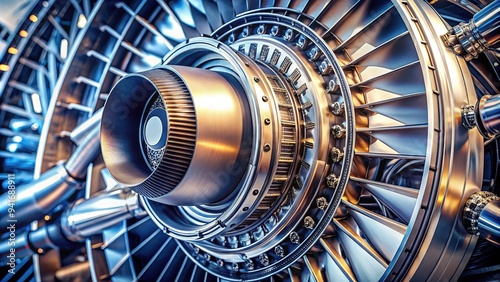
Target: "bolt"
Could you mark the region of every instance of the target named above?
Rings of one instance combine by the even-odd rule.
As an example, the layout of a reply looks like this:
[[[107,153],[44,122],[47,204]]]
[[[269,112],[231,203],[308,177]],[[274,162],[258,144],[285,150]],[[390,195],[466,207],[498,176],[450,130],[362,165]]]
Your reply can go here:
[[[326,198],[325,197],[321,197],[317,199],[316,200],[316,204],[319,209],[324,210],[327,208],[328,204],[328,202]]]
[[[270,151],[271,147],[270,144],[266,143],[263,148],[264,152],[266,152]]]
[[[235,38],[234,34],[230,34],[228,38],[228,43],[230,44],[234,43],[235,39]]]
[[[333,137],[338,139],[344,137],[345,133],[345,128],[344,128],[340,125],[333,125],[331,129],[331,133]]]
[[[265,103],[266,102],[270,99],[266,96],[263,96],[262,99]]]
[[[285,256],[285,252],[284,248],[280,245],[277,245],[274,249],[275,253],[280,257],[284,257]]]
[[[219,267],[223,267],[224,265],[224,261],[221,259],[217,259],[217,264]]]
[[[273,26],[271,29],[270,35],[271,34],[273,36],[277,36],[277,35],[279,31],[279,27],[277,26]]]
[[[309,216],[306,216],[304,219],[304,227],[308,229],[313,229],[315,225],[315,222],[313,218]]]
[[[238,271],[239,270],[239,266],[237,262],[233,262],[231,266],[232,270],[234,271]]]
[[[331,71],[331,67],[326,59],[322,61],[319,67],[319,68],[321,75],[328,75]]]
[[[242,33],[242,37],[247,37],[249,33],[248,27],[247,27],[243,29]]]
[[[333,79],[331,79],[328,83],[328,93],[334,93],[338,91],[340,87],[339,83],[337,78]]]
[[[261,82],[260,81],[260,78],[256,77],[254,77],[254,81],[257,83]]]
[[[327,186],[331,188],[335,187],[338,183],[339,180],[335,174],[332,173],[330,174],[326,177],[326,182]]]
[[[263,253],[259,255],[259,262],[264,266],[268,266],[269,264],[269,256],[268,258],[267,254]]]
[[[462,124],[463,124],[465,128],[470,129],[474,128],[477,124],[475,114],[475,107],[472,105],[464,105],[460,108],[462,108]]]
[[[264,121],[265,124],[268,125],[272,122],[271,121],[270,118],[265,118]]]
[[[313,47],[310,51],[309,53],[309,57],[311,61],[314,61],[318,59],[320,55],[319,51],[317,47]]]
[[[254,264],[252,260],[248,259],[246,260],[245,261],[245,267],[249,270],[253,270],[254,268]]]
[[[334,115],[338,116],[344,113],[344,104],[339,102],[334,102],[329,106],[330,110]]]
[[[333,147],[330,152],[330,156],[333,162],[338,162],[343,159],[344,154],[338,148],[334,147]]]
[[[263,25],[259,25],[259,27],[257,29],[257,34],[264,34],[265,32],[265,25],[261,24]]]
[[[284,39],[288,41],[291,41],[293,38],[293,31],[291,29],[287,29],[284,35]]]
[[[200,248],[198,247],[194,247],[194,252],[197,254],[201,253],[200,252]]]
[[[294,244],[299,244],[300,242],[300,237],[297,232],[293,231],[292,231],[289,236],[290,237],[290,241]]]
[[[210,254],[206,253],[205,252],[204,257],[208,262],[211,258]]]
[[[298,41],[297,40],[297,45],[300,49],[304,50],[307,45],[307,40],[305,36],[304,35],[300,35]]]

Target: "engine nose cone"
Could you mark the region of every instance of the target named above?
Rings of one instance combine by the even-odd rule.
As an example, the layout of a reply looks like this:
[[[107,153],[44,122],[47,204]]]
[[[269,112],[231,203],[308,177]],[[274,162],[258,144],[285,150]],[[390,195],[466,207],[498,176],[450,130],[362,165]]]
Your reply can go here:
[[[162,67],[126,76],[117,83],[111,92],[103,112],[101,131],[101,140],[104,159],[111,174],[123,185],[152,200],[170,205],[193,205],[208,204],[223,200],[234,191],[242,175],[236,175],[221,182],[217,175],[235,165],[245,166],[247,161],[241,152],[241,145],[243,136],[243,112],[238,93],[222,75],[212,71],[179,66]]]

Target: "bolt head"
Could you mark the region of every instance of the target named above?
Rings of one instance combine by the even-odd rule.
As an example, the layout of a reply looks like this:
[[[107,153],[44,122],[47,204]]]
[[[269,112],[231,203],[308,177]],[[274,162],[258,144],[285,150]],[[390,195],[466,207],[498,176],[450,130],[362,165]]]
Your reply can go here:
[[[338,139],[344,137],[345,135],[345,128],[344,128],[340,125],[333,125],[331,129],[331,133],[333,137]]]
[[[344,155],[341,150],[335,147],[333,147],[330,152],[330,156],[332,160],[332,161],[336,163],[341,161],[342,160]]]
[[[285,32],[284,37],[285,40],[290,41],[293,39],[293,30],[289,29],[288,28]]]
[[[326,198],[325,197],[321,197],[317,199],[316,200],[316,204],[319,209],[324,210],[327,208],[328,204],[328,202]]]
[[[269,256],[268,258],[267,254],[263,253],[259,255],[259,262],[264,266],[268,266],[269,264]]]
[[[277,245],[274,249],[275,252],[278,256],[283,257],[285,256],[285,252],[284,248],[280,245]]]
[[[308,229],[313,229],[315,225],[315,222],[313,218],[309,216],[306,216],[304,219],[304,227]]]
[[[335,174],[331,173],[326,178],[326,182],[327,186],[331,188],[335,187],[338,183],[339,179],[338,178]]]
[[[271,34],[272,36],[276,36],[277,35],[279,31],[279,27],[277,26],[273,26],[271,29],[270,35]]]
[[[289,236],[290,237],[290,241],[294,244],[299,244],[300,242],[300,237],[297,232],[293,231],[292,231]]]

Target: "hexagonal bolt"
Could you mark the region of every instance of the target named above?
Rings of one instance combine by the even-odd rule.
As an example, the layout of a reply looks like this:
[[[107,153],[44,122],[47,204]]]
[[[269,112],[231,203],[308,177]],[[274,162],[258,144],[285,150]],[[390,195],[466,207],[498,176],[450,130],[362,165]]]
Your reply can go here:
[[[217,264],[219,267],[223,267],[224,265],[224,260],[220,259],[217,259]]]
[[[313,47],[308,54],[310,60],[313,61],[317,60],[320,56],[320,53],[318,48],[317,47]]]
[[[283,36],[285,40],[290,41],[293,39],[293,30],[291,29],[287,29],[285,32],[284,36]]]
[[[326,182],[327,186],[331,188],[335,187],[338,183],[339,179],[338,178],[335,174],[331,173],[326,178]]]
[[[328,207],[328,202],[326,198],[324,197],[320,197],[316,199],[316,204],[319,209],[324,210]]]
[[[340,85],[338,80],[339,79],[335,77],[334,79],[329,80],[328,85],[327,91],[331,94],[336,92],[340,89]]]
[[[261,24],[263,25],[259,25],[259,27],[258,27],[256,32],[258,33],[256,34],[264,34],[265,32],[265,25]]]
[[[313,218],[309,216],[306,216],[304,219],[304,227],[308,229],[313,229],[315,225],[315,222]]]
[[[333,147],[330,152],[330,157],[334,163],[340,162],[343,158],[344,154],[341,150],[335,147]]]
[[[340,125],[335,125],[331,127],[331,133],[333,137],[339,139],[345,136],[345,133],[346,131],[344,127]]]
[[[319,67],[320,74],[322,75],[326,75],[330,74],[332,69],[331,66],[327,60],[326,59],[322,61]]]
[[[301,49],[302,49],[302,50],[306,48],[308,44],[307,39],[304,35],[300,35],[297,42],[297,46]]]
[[[276,245],[278,246],[275,246],[274,251],[276,254],[277,255],[280,257],[284,257],[285,256],[285,252],[284,248],[280,245]]]
[[[259,255],[259,262],[264,266],[268,266],[270,261],[269,260],[269,256],[268,258],[267,254],[263,253]]]
[[[299,244],[300,242],[300,237],[297,232],[293,231],[292,231],[289,236],[290,237],[290,241],[294,244]]]
[[[234,43],[235,39],[235,38],[234,34],[230,34],[228,38],[228,43],[230,44]]]
[[[343,114],[344,112],[344,104],[339,102],[333,102],[329,107],[330,111],[335,115],[338,116]]]
[[[239,269],[239,264],[237,262],[233,262],[231,266],[231,269],[234,271],[238,271]]]
[[[252,260],[248,259],[246,260],[245,261],[245,267],[249,270],[253,270],[254,268],[254,264]]]
[[[198,247],[194,247],[194,252],[197,254],[201,253],[200,252],[200,248]]]
[[[279,32],[279,27],[277,26],[273,26],[271,29],[270,34],[273,36],[277,36],[277,35]]]

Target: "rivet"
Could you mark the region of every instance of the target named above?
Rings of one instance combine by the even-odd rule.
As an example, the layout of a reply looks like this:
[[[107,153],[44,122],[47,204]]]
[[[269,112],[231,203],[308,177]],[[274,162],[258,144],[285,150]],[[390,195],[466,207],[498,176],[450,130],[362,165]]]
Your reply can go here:
[[[265,118],[264,121],[265,124],[268,125],[272,122],[271,121],[270,118]]]
[[[271,147],[270,144],[266,143],[263,148],[264,152],[266,152],[270,151]]]

